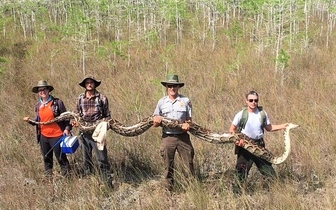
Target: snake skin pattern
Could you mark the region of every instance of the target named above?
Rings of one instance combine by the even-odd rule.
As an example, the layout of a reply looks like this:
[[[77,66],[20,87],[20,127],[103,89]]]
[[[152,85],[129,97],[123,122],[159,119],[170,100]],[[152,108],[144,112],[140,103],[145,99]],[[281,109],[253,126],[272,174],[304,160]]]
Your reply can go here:
[[[235,143],[237,141],[244,138],[244,146],[241,146],[254,155],[263,159],[273,164],[281,164],[286,160],[290,153],[290,134],[289,136],[290,129],[298,127],[299,126],[291,123],[285,128],[284,135],[285,151],[281,156],[277,157],[265,148],[257,145],[248,137],[241,133],[232,134],[230,133],[226,133],[218,134],[195,123],[190,123],[190,127],[189,132],[196,137],[210,143],[219,144]],[[93,131],[100,122],[108,122],[109,128],[115,132],[120,135],[129,137],[141,135],[154,125],[152,116],[144,118],[136,124],[131,126],[126,126],[118,121],[114,119],[108,119],[110,120],[103,119],[94,123],[86,123],[82,121],[81,117],[77,114],[73,112],[64,112],[59,116],[50,121],[46,122],[38,122],[31,120],[29,120],[33,123],[38,124],[49,124],[65,120],[70,120],[72,119],[78,124],[81,131]],[[177,120],[172,119],[168,118],[163,118],[161,125],[162,127],[177,128],[177,127],[181,128],[182,123]]]

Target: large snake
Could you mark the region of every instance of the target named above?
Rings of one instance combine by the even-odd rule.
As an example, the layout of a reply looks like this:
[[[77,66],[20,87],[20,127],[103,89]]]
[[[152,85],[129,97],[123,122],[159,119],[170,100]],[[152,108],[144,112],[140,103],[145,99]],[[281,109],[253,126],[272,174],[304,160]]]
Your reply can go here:
[[[290,137],[289,133],[290,129],[298,127],[298,125],[290,123],[286,128],[284,132],[284,136],[285,150],[281,156],[277,157],[265,148],[258,145],[254,143],[252,139],[241,133],[231,134],[233,133],[225,133],[219,134],[203,127],[195,123],[190,123],[190,127],[189,132],[196,137],[205,141],[216,144],[221,144],[234,143],[242,138],[244,141],[244,146],[241,146],[254,155],[263,159],[273,164],[281,164],[286,160],[290,153]],[[87,123],[82,120],[78,113],[70,112],[64,112],[59,116],[50,121],[46,122],[38,122],[31,120],[29,121],[36,124],[49,124],[66,120],[74,119],[78,124],[81,131],[93,131],[100,122],[108,122],[109,128],[115,132],[120,135],[129,137],[141,135],[153,126],[153,116],[148,117],[144,118],[136,124],[131,126],[126,126],[118,121],[114,119],[103,119],[94,123]],[[162,127],[177,128],[177,127],[181,128],[182,123],[177,120],[164,117],[161,124]]]

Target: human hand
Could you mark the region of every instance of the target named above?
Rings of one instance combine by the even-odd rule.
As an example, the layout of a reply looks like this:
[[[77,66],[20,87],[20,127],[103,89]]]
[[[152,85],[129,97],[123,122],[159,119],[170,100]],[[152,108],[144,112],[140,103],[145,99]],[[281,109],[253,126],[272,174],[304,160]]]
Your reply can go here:
[[[31,121],[30,120],[30,118],[28,117],[24,117],[23,120],[27,122]]]
[[[79,125],[80,125],[78,121],[74,121],[70,124],[74,127],[79,127]]]
[[[190,129],[190,124],[188,123],[182,123],[182,127],[181,125],[182,130],[187,131]]]
[[[288,123],[284,123],[283,125],[283,129],[287,129],[285,128],[290,124]]]
[[[237,146],[244,147],[245,143],[244,144],[244,139],[239,139],[241,140],[237,140],[235,143]]]
[[[154,127],[158,127],[161,123],[163,118],[162,116],[155,116],[153,117]]]
[[[71,136],[71,131],[67,130],[66,128],[63,133],[64,134],[67,136]]]

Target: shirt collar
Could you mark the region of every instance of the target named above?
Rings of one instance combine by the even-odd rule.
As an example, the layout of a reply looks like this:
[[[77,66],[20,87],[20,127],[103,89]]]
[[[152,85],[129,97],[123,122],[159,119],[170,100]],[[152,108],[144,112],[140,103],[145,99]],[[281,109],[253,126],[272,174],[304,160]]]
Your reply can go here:
[[[53,97],[51,96],[50,95],[48,99],[45,103],[41,97],[40,100],[41,105],[46,106],[52,99],[53,101]]]

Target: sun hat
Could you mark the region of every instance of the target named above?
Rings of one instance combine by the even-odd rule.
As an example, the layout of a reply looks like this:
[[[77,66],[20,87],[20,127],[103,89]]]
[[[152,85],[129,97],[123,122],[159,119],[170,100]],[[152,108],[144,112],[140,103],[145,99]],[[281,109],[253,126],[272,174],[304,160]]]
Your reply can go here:
[[[101,81],[96,79],[95,78],[93,75],[86,75],[82,81],[82,82],[79,83],[79,85],[85,88],[85,81],[88,79],[90,79],[94,81],[95,85],[95,87],[98,87],[101,83]]]
[[[38,88],[43,87],[47,87],[49,90],[50,93],[53,89],[54,91],[54,87],[51,85],[47,83],[48,82],[44,80],[40,80],[39,82],[38,80],[38,84],[32,88],[32,92],[37,93],[38,93]]]
[[[181,86],[179,87],[183,87],[184,85],[184,83],[180,82],[179,81],[178,75],[167,75],[166,80],[167,81],[163,81],[160,83],[164,86],[166,86],[168,84],[175,84]]]

